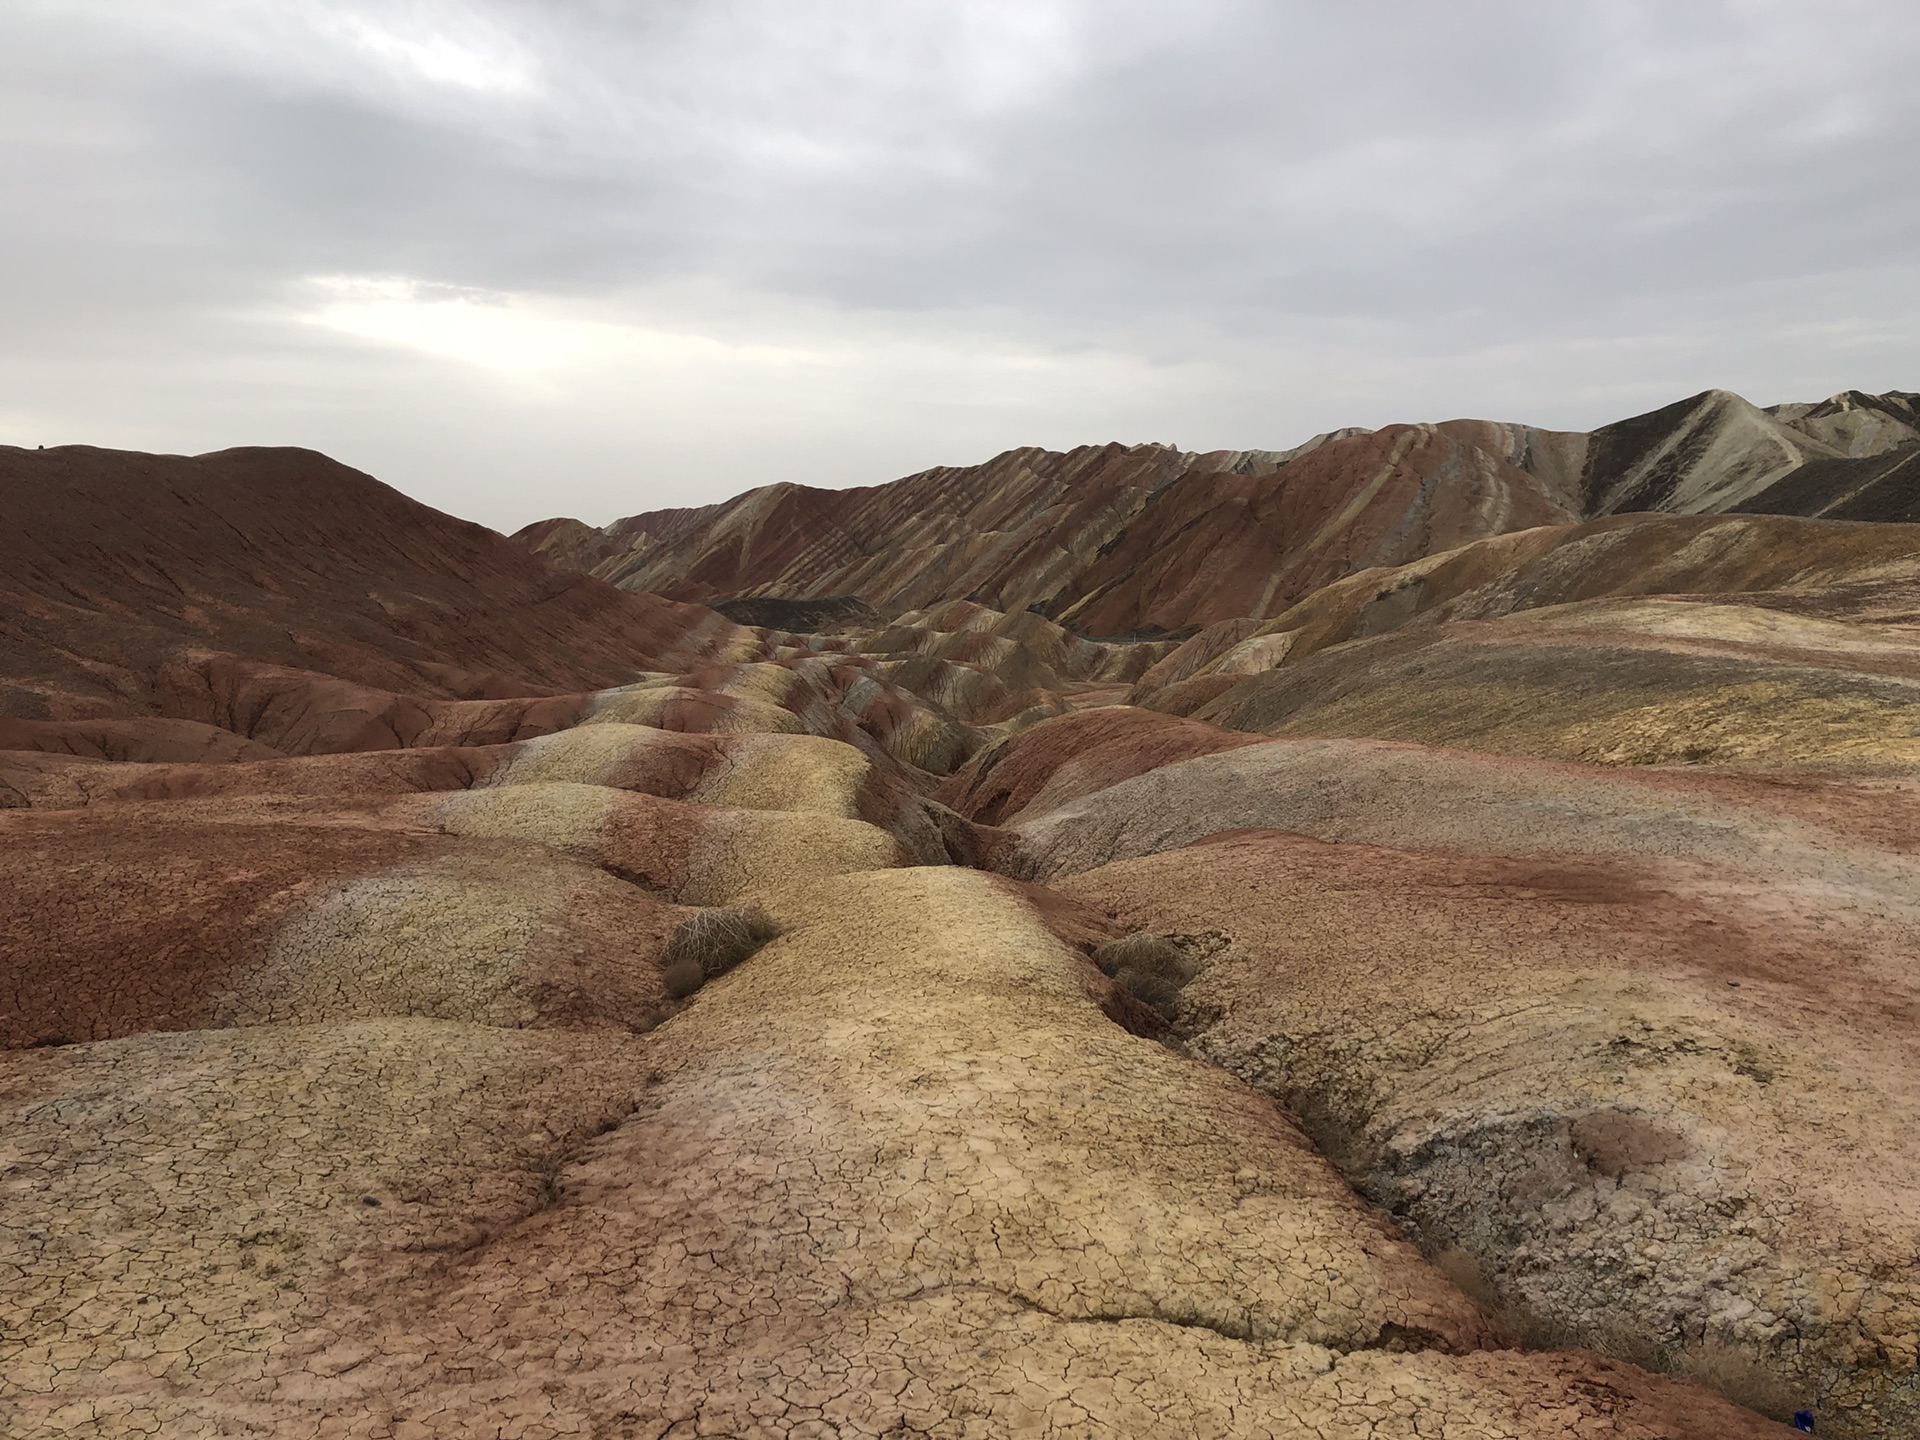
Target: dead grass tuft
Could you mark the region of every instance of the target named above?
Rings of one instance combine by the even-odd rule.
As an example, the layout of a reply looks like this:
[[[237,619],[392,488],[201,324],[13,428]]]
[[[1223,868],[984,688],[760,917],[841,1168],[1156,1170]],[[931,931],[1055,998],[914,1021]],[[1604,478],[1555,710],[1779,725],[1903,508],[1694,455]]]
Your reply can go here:
[[[1115,976],[1124,968],[1167,968],[1184,965],[1184,960],[1177,948],[1165,936],[1149,933],[1137,933],[1097,946],[1092,952],[1093,961],[1106,975]]]
[[[1681,1355],[1675,1371],[1684,1378],[1711,1389],[1742,1406],[1783,1422],[1806,1400],[1796,1392],[1789,1379],[1768,1367],[1758,1355],[1721,1339],[1708,1337],[1688,1347]]]
[[[758,903],[707,908],[677,925],[670,937],[661,958],[663,979],[670,994],[677,1000],[691,994],[707,981],[732,969],[782,933],[780,927]]]
[[[1193,977],[1194,969],[1179,946],[1163,935],[1140,933],[1098,946],[1091,954],[1095,964],[1138,999],[1169,1017],[1178,1006],[1180,993]]]

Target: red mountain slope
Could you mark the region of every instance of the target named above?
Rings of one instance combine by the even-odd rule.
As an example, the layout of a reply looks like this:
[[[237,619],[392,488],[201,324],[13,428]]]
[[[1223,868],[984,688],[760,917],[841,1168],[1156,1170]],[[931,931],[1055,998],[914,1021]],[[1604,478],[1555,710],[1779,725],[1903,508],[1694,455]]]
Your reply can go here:
[[[1478,421],[1331,432],[1291,451],[1196,454],[1155,446],[1010,451],[981,466],[935,469],[885,485],[836,492],[773,484],[710,507],[640,514],[596,531],[570,519],[538,522],[515,537],[557,565],[590,571],[618,585],[692,600],[740,595],[805,600],[845,595],[890,614],[963,598],[1004,610],[1037,608],[1087,635],[1166,634],[1242,616],[1272,617],[1311,590],[1365,567],[1397,565],[1507,531],[1625,512],[1719,513],[1732,510],[1880,520],[1918,520],[1911,482],[1920,458],[1920,413],[1911,394],[1846,392],[1823,402],[1761,409],[1726,391],[1710,391],[1584,434]]]
[[[1497,533],[1565,521],[1573,515],[1549,485],[1522,466],[1539,431],[1458,420],[1439,426],[1396,426],[1329,444],[1268,475],[1189,474],[1167,486],[1135,524],[1054,600],[1053,611],[1062,622],[1085,633],[1165,632],[1237,617],[1276,615],[1307,593],[1359,569],[1403,563]]]
[[[515,537],[556,563],[585,566],[616,585],[690,600],[746,595],[806,599],[845,595],[892,614],[963,598],[1006,611],[1036,608],[1087,634],[1164,633],[1239,615],[1273,615],[1310,590],[1363,566],[1399,563],[1503,531],[1578,518],[1580,436],[1468,421],[1323,435],[1292,451],[1194,454],[1156,445],[1088,447],[1060,454],[1030,449],[1008,452],[981,466],[934,469],[885,485],[832,492],[778,483],[698,511],[653,512],[593,532],[571,521],[540,521]]]
[[[0,713],[28,719],[174,713],[179,671],[208,652],[408,695],[471,698],[581,691],[621,683],[645,669],[678,669],[743,633],[713,612],[620,591],[583,575],[559,573],[487,528],[448,517],[322,455],[295,449],[237,449],[193,458],[75,447],[32,452],[6,446],[0,456]]]

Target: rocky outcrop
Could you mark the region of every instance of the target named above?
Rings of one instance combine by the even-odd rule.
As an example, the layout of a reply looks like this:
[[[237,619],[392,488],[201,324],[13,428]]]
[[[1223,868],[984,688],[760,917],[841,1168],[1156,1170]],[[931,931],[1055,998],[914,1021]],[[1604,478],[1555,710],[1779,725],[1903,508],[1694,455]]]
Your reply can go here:
[[[589,571],[607,560],[631,556],[677,539],[722,508],[714,505],[653,511],[619,520],[600,530],[569,518],[540,521],[517,530],[512,539],[562,570]]]
[[[1160,634],[1244,616],[1274,616],[1306,594],[1357,569],[1399,564],[1485,536],[1572,519],[1551,485],[1521,466],[1531,453],[1552,451],[1554,437],[1474,421],[1435,426],[1395,426],[1321,447],[1269,475],[1192,474],[1167,486],[1104,554],[1051,598],[1046,608],[1066,625],[1088,634]]]
[[[1752,513],[1799,514],[1839,520],[1912,523],[1920,520],[1920,443],[1911,443],[1868,458],[1811,460],[1734,509]]]
[[[1029,1433],[1058,1436],[1228,1432],[1253,1435],[1416,1434],[1434,1421],[1531,1440],[1590,1430],[1661,1440],[1759,1440],[1775,1428],[1706,1393],[1589,1356],[1514,1353],[1484,1312],[1353,1194],[1278,1105],[1239,1081],[1127,1034],[1100,1013],[1084,964],[1017,899],[978,874],[924,869],[857,874],[792,893],[776,912],[786,935],[646,1038],[392,1018],[159,1035],[17,1055],[0,1083],[9,1145],[36,1183],[7,1215],[23,1239],[8,1297],[6,1418],[16,1433],[186,1433],[237,1415],[256,1428],[415,1436],[487,1434],[509,1414],[529,1436],[620,1428],[663,1437],[677,1425],[740,1435]],[[117,1329],[107,1316],[145,1310],[139,1328]]]
[[[1812,458],[1832,458],[1839,453],[1818,439],[1785,424],[1731,392],[1714,390],[1599,429],[1587,438],[1581,471],[1582,511],[1591,516],[1650,511],[1702,513],[1723,511],[1749,499]]]
[[[1200,1053],[1285,1100],[1362,1189],[1401,1216],[1431,1256],[1537,1341],[1581,1343],[1704,1379],[1766,1410],[1816,1409],[1823,1433],[1905,1436],[1920,1424],[1909,1338],[1920,1310],[1910,1285],[1920,1238],[1906,1204],[1913,993],[1903,960],[1920,922],[1913,858],[1920,817],[1904,789],[1830,782],[1767,786],[1707,775],[1641,773],[1607,783],[1583,767],[1491,762],[1408,746],[1282,741],[1177,763],[1015,821],[1042,875],[1125,930],[1172,935],[1201,971],[1182,994],[1179,1026]]]
[[[968,818],[989,825],[1007,824],[1028,810],[1045,811],[1168,764],[1259,743],[1259,737],[1143,709],[1113,705],[1059,718],[997,742],[944,782],[937,794],[941,801]]]
[[[734,623],[707,607],[684,605],[554,569],[503,537],[421,506],[364,475],[302,450],[237,450],[194,458],[70,448],[0,453],[0,743],[13,750],[151,762],[507,744],[588,722],[624,721],[684,732],[779,731],[841,740],[919,772],[947,773],[1002,731],[1063,710],[1079,691],[1130,683],[1154,656],[1088,644],[1035,615],[969,610],[888,627],[857,600],[834,600],[843,636],[819,636],[822,606],[757,617],[808,626],[808,633]],[[639,516],[620,534],[671,538],[702,521],[705,511]],[[580,527],[555,525],[539,537],[563,548]],[[62,767],[35,761],[33,776],[52,776]],[[21,804],[19,788],[6,788],[0,803]]]
[[[1851,389],[1813,404],[1789,404],[1772,407],[1768,414],[1849,458],[1874,456],[1920,442],[1920,393],[1892,391],[1877,395]]]
[[[631,529],[641,537],[625,554],[593,563],[594,573],[618,585],[686,599],[851,597],[891,616],[959,598],[1011,613],[1036,606],[1085,635],[1159,634],[1231,615],[1275,612],[1300,594],[1362,563],[1392,563],[1486,534],[1567,518],[1562,438],[1526,428],[1462,423],[1329,433],[1291,451],[1187,453],[1156,445],[1089,447],[1069,452],[1011,451],[982,466],[933,470],[882,486],[830,492],[783,484],[762,488],[668,526],[643,515],[608,528],[602,541],[586,546],[569,522],[544,522],[521,533],[536,550],[577,563]],[[1291,557],[1276,574],[1273,556]]]
[[[1154,494],[1179,476],[1193,472],[1270,470],[1285,457],[1258,452],[1197,455],[1157,445],[1107,445],[1058,454],[1035,449],[1012,450],[979,467],[939,467],[887,485],[832,492],[783,483],[758,489],[705,512],[684,529],[677,526],[596,567],[596,573],[622,587],[692,600],[757,595],[794,599],[852,596],[892,615],[949,598],[967,598],[1003,611],[1017,611],[1049,598],[1128,525]]]
[[[1850,390],[1818,404],[1787,404],[1762,410],[1729,392],[1715,390],[1597,430],[1586,440],[1581,459],[1579,510],[1589,516],[1648,511],[1694,514],[1740,511],[1863,519],[1912,519],[1907,513],[1843,514],[1848,503],[1909,461],[1920,446],[1920,419],[1913,396],[1900,391],[1876,396]],[[1883,486],[1871,504],[1887,512],[1894,487]]]
[[[1268,734],[1367,736],[1606,764],[1728,764],[1817,767],[1854,773],[1906,774],[1920,757],[1920,652],[1909,632],[1807,618],[1758,607],[1652,600],[1581,603],[1535,610],[1492,622],[1458,622],[1356,641],[1229,687],[1191,712],[1234,727]]]

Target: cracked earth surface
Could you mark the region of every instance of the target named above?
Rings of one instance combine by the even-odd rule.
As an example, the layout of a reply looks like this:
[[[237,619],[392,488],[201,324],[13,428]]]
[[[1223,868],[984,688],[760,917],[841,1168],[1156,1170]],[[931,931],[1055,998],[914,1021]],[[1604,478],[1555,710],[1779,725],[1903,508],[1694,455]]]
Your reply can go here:
[[[4,817],[16,1046],[0,1055],[0,1429],[30,1436],[427,1436],[1174,1435],[1361,1437],[1760,1436],[1775,1427],[1708,1392],[1585,1353],[1519,1349],[1509,1323],[1429,1261],[1321,1148],[1283,1103],[1301,1097],[1210,1031],[1191,1059],[1147,1037],[1165,1028],[1085,958],[1099,930],[1062,910],[1087,898],[916,859],[970,833],[840,743],[793,735],[682,735],[611,721],[507,746],[226,766],[69,766],[51,804]],[[693,905],[762,902],[785,933],[736,969],[674,1000],[659,969],[668,934]],[[1208,1000],[1230,967],[1217,963],[1193,988]]]
[[[1353,1194],[1279,1107],[1225,1074],[1121,1031],[1089,999],[1083,966],[1012,893],[971,871],[911,868],[831,878],[778,901],[787,934],[646,1037],[520,1031],[424,1020],[260,1027],[25,1053],[8,1062],[9,1238],[30,1329],[6,1363],[8,1424],[40,1434],[513,1435],[1191,1434],[1357,1436],[1760,1435],[1768,1426],[1704,1394],[1591,1358],[1501,1350],[1498,1327]]]
[[[1920,1323],[1920,1182],[1908,1139],[1920,1117],[1920,1058],[1910,1037],[1917,996],[1906,967],[1920,924],[1872,888],[1798,887],[1668,862],[1506,860],[1318,842],[1285,832],[1247,832],[1093,870],[1061,887],[1125,928],[1177,934],[1205,960],[1180,1017],[1192,1050],[1279,1097],[1302,1115],[1349,1176],[1535,1338],[1580,1337],[1653,1365],[1704,1374],[1771,1410],[1817,1405],[1841,1434],[1910,1434],[1916,1428],[1915,1345]]]

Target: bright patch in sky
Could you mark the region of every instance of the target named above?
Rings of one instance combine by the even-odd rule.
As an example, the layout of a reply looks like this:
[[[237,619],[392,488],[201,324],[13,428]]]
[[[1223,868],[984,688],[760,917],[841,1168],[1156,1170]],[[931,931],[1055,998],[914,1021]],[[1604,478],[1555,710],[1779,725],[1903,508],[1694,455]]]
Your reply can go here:
[[[399,278],[332,276],[314,278],[310,283],[324,297],[319,307],[303,317],[310,323],[358,337],[502,372],[532,374],[631,348],[632,334],[621,327],[544,313],[502,297]]]
[[[412,36],[361,15],[346,15],[335,22],[340,33],[362,51],[399,69],[432,82],[475,91],[507,94],[529,91],[533,86],[533,68],[523,56],[498,45],[483,45],[433,31]]]

